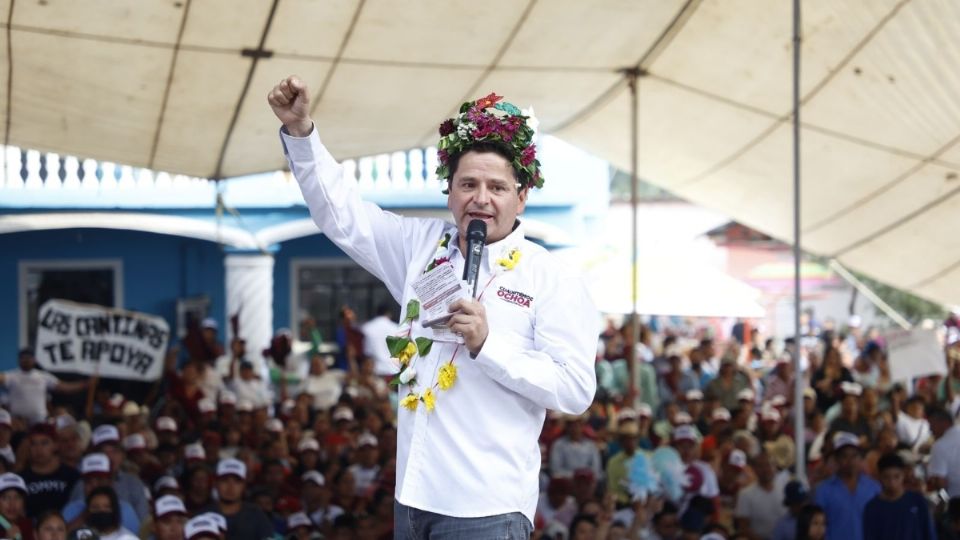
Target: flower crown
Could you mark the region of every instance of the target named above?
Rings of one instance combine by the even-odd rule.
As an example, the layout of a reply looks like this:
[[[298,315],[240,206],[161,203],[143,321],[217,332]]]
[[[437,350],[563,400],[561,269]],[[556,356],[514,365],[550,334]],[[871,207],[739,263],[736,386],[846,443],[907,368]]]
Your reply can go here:
[[[521,189],[531,187],[541,188],[544,182],[540,169],[540,164],[536,157],[536,148],[533,139],[536,123],[531,111],[528,115],[509,102],[502,102],[502,97],[492,93],[487,96],[472,102],[463,103],[457,116],[443,122],[439,128],[440,140],[437,146],[439,164],[436,171],[438,178],[451,180],[449,164],[452,157],[466,151],[474,144],[480,142],[500,143],[508,149],[513,157],[511,164],[516,172]],[[450,190],[444,189],[445,195]]]

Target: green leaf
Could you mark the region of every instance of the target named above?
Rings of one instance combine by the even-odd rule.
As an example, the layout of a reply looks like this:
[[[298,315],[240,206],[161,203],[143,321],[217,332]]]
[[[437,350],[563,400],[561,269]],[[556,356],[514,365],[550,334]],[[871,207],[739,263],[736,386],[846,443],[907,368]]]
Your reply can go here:
[[[415,340],[418,351],[419,357],[426,357],[429,353],[432,347],[433,340],[423,337],[419,337],[415,339]]]
[[[400,375],[399,373],[393,377],[388,383],[390,387],[399,387],[400,385]]]
[[[394,336],[386,336],[386,343],[391,357],[395,358],[399,356],[400,352],[404,350],[409,343],[411,342],[409,338]]]
[[[420,305],[419,300],[413,299],[408,302],[406,310],[406,317],[404,322],[416,320],[419,316],[420,312]]]

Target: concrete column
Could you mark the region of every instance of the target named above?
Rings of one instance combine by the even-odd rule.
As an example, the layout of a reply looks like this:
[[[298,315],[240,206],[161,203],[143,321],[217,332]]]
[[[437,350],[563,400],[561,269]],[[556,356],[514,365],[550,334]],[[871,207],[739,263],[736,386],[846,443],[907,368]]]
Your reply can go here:
[[[227,254],[225,258],[226,314],[227,331],[222,333],[226,337],[225,346],[229,352],[229,342],[234,337],[228,320],[239,312],[239,336],[246,340],[248,358],[254,361],[255,365],[260,364],[261,351],[268,346],[274,331],[273,324],[273,281],[274,259],[272,255],[257,252],[248,254]]]

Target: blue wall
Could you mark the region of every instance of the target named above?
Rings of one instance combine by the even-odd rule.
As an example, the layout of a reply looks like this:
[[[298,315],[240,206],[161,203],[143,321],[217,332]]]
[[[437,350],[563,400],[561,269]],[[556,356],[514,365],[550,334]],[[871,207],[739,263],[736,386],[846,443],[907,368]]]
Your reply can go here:
[[[174,331],[176,320],[176,302],[178,298],[207,294],[211,301],[211,313],[224,329],[225,296],[223,254],[216,243],[173,236],[131,231],[100,229],[70,229],[61,230],[25,232],[0,235],[0,369],[8,369],[16,366],[16,351],[19,346],[19,317],[18,264],[20,260],[121,259],[123,263],[123,308],[163,316]]]

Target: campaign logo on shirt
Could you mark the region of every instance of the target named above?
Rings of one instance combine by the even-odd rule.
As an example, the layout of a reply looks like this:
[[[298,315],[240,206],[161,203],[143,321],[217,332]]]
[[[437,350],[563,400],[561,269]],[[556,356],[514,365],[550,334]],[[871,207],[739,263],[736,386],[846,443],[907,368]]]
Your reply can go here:
[[[511,290],[501,286],[497,293],[498,297],[510,303],[523,307],[529,308],[533,300],[533,297],[518,291]]]

